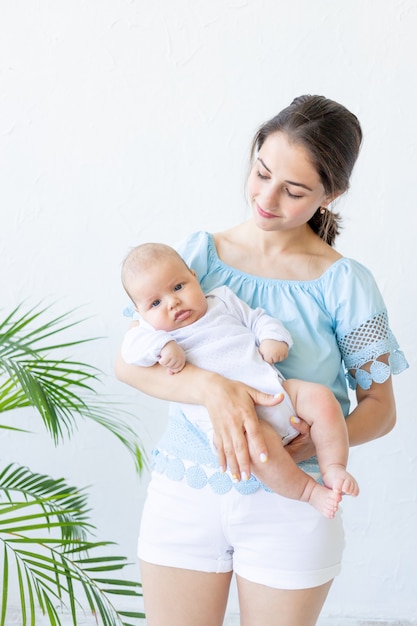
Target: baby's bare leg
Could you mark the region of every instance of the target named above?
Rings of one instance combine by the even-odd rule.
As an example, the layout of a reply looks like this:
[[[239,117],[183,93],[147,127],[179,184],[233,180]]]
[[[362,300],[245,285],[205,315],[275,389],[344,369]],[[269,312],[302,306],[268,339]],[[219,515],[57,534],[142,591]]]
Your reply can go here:
[[[262,482],[279,495],[289,498],[307,502],[328,518],[334,517],[341,499],[341,493],[318,484],[313,478],[300,469],[287,452],[282,444],[281,438],[270,424],[261,419],[260,426],[268,447],[269,455],[267,462],[261,463],[257,455],[253,453],[249,442],[249,448],[253,472]]]
[[[320,469],[325,485],[337,492],[356,496],[359,492],[359,487],[353,476],[346,471],[349,451],[349,440],[345,420],[340,406],[333,393],[326,386],[294,379],[284,381],[283,386],[291,398],[293,404],[298,416],[309,424],[311,437],[316,448]]]

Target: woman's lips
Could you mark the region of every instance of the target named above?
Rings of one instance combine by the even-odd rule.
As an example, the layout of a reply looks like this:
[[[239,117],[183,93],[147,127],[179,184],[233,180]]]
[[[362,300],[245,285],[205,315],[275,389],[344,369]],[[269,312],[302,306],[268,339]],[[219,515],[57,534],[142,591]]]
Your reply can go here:
[[[277,216],[271,213],[265,211],[258,205],[256,205],[257,210],[260,216],[267,219],[272,219],[277,217]]]

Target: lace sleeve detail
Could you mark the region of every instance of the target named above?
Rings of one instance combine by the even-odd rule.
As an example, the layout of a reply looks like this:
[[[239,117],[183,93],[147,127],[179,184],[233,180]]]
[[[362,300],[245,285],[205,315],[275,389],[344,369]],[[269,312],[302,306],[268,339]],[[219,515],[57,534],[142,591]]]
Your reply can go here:
[[[347,371],[346,375],[350,388],[355,389],[357,384],[365,390],[371,388],[372,382],[381,383],[386,381],[391,374],[399,374],[408,367],[408,363],[395,338],[389,327],[388,318],[386,310],[370,318],[361,325],[343,336],[338,336],[338,343]],[[383,354],[389,354],[388,365],[376,359]],[[361,367],[368,362],[372,362],[369,372]]]

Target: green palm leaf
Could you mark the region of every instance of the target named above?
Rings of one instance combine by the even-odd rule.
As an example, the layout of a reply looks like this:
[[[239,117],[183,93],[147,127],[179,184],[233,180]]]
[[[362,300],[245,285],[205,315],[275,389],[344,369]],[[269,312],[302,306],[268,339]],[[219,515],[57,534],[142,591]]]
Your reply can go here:
[[[75,624],[84,604],[95,614],[99,615],[104,626],[127,626],[126,617],[140,619],[144,614],[136,611],[128,612],[118,611],[112,596],[135,598],[141,597],[140,583],[115,577],[114,573],[119,572],[128,564],[125,557],[102,555],[102,549],[113,545],[109,542],[93,542],[86,539],[87,532],[94,528],[89,521],[86,494],[66,484],[64,480],[33,473],[27,468],[11,464],[0,473],[0,540],[3,568],[0,626],[6,623],[11,577],[11,563],[13,563],[16,578],[14,586],[18,588],[22,613],[22,626],[36,623],[36,602],[42,611],[49,617],[51,624],[61,625],[62,609],[70,613]]]
[[[133,626],[144,616],[141,612],[127,609],[125,602],[137,599],[142,595],[140,582],[126,580],[123,570],[128,564],[126,557],[112,556],[112,542],[96,542],[88,538],[96,528],[92,525],[85,491],[68,485],[65,480],[34,473],[27,468],[11,464],[0,471],[0,626],[5,626],[10,614],[12,598],[17,594],[20,608],[20,625],[36,626],[39,611],[47,617],[51,626],[61,626],[62,616],[70,615],[74,626],[86,610],[93,614],[99,626]],[[143,468],[143,455],[134,430],[120,418],[129,416],[117,402],[101,395],[95,390],[102,373],[91,365],[68,358],[68,351],[90,340],[63,341],[62,337],[79,323],[70,321],[72,312],[47,320],[50,309],[39,305],[25,311],[18,305],[0,324],[0,412],[14,417],[13,410],[31,406],[36,409],[55,444],[64,440],[72,435],[80,418],[93,420],[116,436],[133,456],[138,472]],[[16,426],[2,425],[0,429],[20,430]]]
[[[0,323],[0,412],[31,406],[36,408],[53,440],[57,443],[70,436],[76,427],[77,418],[90,419],[97,422],[115,435],[130,452],[139,472],[143,467],[143,453],[134,431],[122,418],[131,416],[120,408],[120,404],[97,393],[96,386],[102,373],[96,368],[88,364],[63,357],[52,360],[50,354],[55,351],[62,353],[70,347],[74,347],[96,339],[85,339],[77,341],[50,343],[51,339],[72,329],[83,321],[68,322],[71,312],[44,322],[43,318],[50,308],[35,307],[23,313],[20,305]]]

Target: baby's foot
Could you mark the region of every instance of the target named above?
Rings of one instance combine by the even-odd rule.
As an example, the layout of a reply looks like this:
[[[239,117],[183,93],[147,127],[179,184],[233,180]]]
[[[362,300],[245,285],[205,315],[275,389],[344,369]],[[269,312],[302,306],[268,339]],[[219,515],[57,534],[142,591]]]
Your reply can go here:
[[[342,498],[342,492],[331,489],[316,483],[311,492],[308,501],[313,507],[326,517],[330,519],[333,519],[338,509],[338,506]]]
[[[330,465],[322,475],[324,484],[331,489],[344,495],[358,496],[359,492],[359,487],[354,477],[346,471],[343,465]]]

